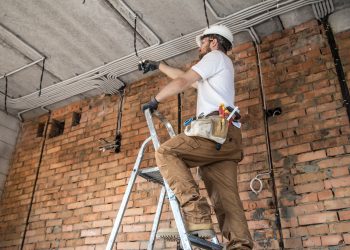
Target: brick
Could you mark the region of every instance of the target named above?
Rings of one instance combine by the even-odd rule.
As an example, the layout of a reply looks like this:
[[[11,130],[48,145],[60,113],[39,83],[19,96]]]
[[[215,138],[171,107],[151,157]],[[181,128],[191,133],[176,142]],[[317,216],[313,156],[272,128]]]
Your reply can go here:
[[[128,209],[125,211],[125,215],[124,216],[140,215],[142,215],[144,211],[144,209],[142,208],[130,208],[132,209]]]
[[[349,197],[350,195],[350,187],[346,187],[342,188],[338,188],[334,190],[334,193],[335,197]]]
[[[340,211],[338,212],[340,220],[350,220],[350,210],[346,210],[344,211]]]
[[[144,224],[141,224],[137,225],[124,225],[123,228],[123,232],[144,232],[145,230],[145,226]]]
[[[117,249],[140,249],[140,242],[117,242]]]
[[[307,231],[309,235],[322,235],[327,234],[329,233],[329,229],[328,224],[315,224],[317,225],[313,225],[307,226]]]
[[[333,168],[332,171],[332,177],[339,177],[347,175],[349,175],[349,168],[347,167],[336,167],[338,168]]]
[[[308,173],[297,175],[294,176],[294,182],[296,185],[299,184],[311,182],[323,180],[325,178],[325,174],[322,172],[318,172],[314,173]]]
[[[346,164],[350,164],[350,156],[338,156],[340,157],[329,159],[328,159],[320,161],[317,163],[320,167],[321,168],[338,167],[348,165]]]
[[[340,233],[349,232],[350,224],[350,222],[339,222],[335,224],[331,224],[330,223],[329,228],[330,233]]]
[[[270,226],[269,221],[265,220],[260,220],[262,221],[248,221],[248,223],[249,229],[253,230],[254,229],[263,229],[270,228]]]
[[[328,235],[326,236],[321,236],[322,247],[323,246],[334,246],[340,244],[343,240],[342,236],[340,235]]]
[[[317,193],[318,198],[320,201],[323,200],[328,200],[333,198],[333,194],[331,190],[325,190]]]
[[[350,198],[339,198],[341,199],[329,200],[324,201],[325,208],[328,210],[332,210],[337,209],[346,208],[350,207]]]
[[[111,211],[112,209],[112,204],[104,204],[102,205],[96,205],[92,207],[92,211],[95,212],[100,212]]]
[[[324,183],[322,182],[314,182],[312,183],[304,184],[295,186],[294,189],[297,194],[312,192],[317,192],[323,190],[324,190]]]
[[[150,233],[148,232],[137,232],[133,233],[131,232],[127,234],[127,241],[148,241],[150,236]]]
[[[320,151],[308,152],[310,153],[305,153],[298,155],[297,161],[298,163],[302,162],[306,162],[315,160],[325,158],[327,157],[326,152],[325,150],[318,150]]]
[[[103,236],[98,236],[96,237],[86,237],[84,240],[84,244],[91,245],[91,244],[95,244],[104,243],[105,241],[105,237]]]
[[[318,197],[316,193],[310,193],[306,194],[303,194],[300,198],[296,200],[297,204],[304,203],[316,202],[318,201]]]
[[[108,219],[104,220],[101,220],[93,221],[92,227],[101,227],[112,226],[112,220]]]
[[[306,215],[298,216],[298,220],[300,225],[306,225],[323,223],[330,222],[338,221],[337,213],[335,212],[325,212],[321,213],[318,213]]]
[[[337,178],[333,179],[325,180],[325,185],[326,189],[342,187],[345,187],[349,185],[350,181],[350,176],[346,176],[346,177]]]
[[[279,150],[279,151],[283,156],[290,155],[298,154],[302,153],[309,152],[311,151],[311,147],[309,143],[307,143],[303,144],[294,146],[287,147],[289,148]]]
[[[296,206],[293,208],[294,214],[295,215],[297,216],[300,215],[308,214],[316,212],[323,211],[324,210],[324,206],[323,203],[312,203],[314,204],[300,205]]]
[[[304,240],[303,241],[303,247],[314,247],[321,246],[321,238],[318,236],[314,236],[316,237],[308,237]]]
[[[284,242],[285,248],[293,249],[302,248],[302,241],[300,237],[296,238],[294,238],[284,239]]]
[[[328,148],[327,151],[326,150],[328,156],[333,156],[340,155],[345,153],[344,147],[343,146],[339,146],[339,147]]]
[[[343,239],[344,237],[345,244],[350,245],[350,233],[346,233],[348,234],[343,234]]]

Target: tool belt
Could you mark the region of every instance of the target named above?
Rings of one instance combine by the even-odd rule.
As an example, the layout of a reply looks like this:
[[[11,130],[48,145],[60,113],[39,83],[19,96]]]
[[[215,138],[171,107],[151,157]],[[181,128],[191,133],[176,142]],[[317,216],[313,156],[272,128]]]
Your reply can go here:
[[[192,120],[190,124],[185,127],[184,133],[188,136],[196,136],[205,138],[216,142],[220,144],[222,144],[226,141],[227,133],[228,133],[229,121],[218,116],[218,115],[214,115],[212,116],[206,117],[195,119],[197,120]]]

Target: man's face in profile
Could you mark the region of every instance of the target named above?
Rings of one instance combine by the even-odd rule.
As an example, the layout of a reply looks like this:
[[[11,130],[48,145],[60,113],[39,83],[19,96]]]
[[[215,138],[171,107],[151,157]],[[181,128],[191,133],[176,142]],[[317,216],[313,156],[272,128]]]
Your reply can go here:
[[[201,45],[199,49],[199,59],[202,59],[207,53],[211,52],[210,46],[210,42],[213,40],[208,37],[206,37],[201,40]]]

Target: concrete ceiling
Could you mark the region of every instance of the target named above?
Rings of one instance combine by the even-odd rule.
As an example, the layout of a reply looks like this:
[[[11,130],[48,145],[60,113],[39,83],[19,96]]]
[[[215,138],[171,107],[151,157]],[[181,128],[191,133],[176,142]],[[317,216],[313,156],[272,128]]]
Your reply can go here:
[[[196,54],[194,36],[201,33],[206,26],[204,11],[203,0],[150,0],[144,1],[129,0],[0,0],[0,77],[35,61],[39,62],[8,76],[8,111],[12,114],[23,113],[26,118],[42,113],[37,111],[43,106],[50,108],[61,106],[78,99],[104,92],[113,93],[124,83],[128,84],[143,77],[137,70],[137,58],[134,52],[134,17],[138,14],[137,23],[136,47],[143,59],[164,60],[171,65],[180,67],[193,60]],[[210,24],[221,22],[228,25],[235,35],[235,45],[252,39],[251,35],[245,31],[251,27],[250,31],[255,34],[257,39],[274,32],[300,24],[315,17],[312,5],[332,2],[335,8],[342,8],[348,1],[312,0],[209,0],[206,4]],[[42,86],[42,96],[38,97],[38,91],[42,68],[42,57],[46,57]],[[0,91],[5,92],[5,77],[0,82]],[[4,95],[0,93],[0,108],[4,110]]]

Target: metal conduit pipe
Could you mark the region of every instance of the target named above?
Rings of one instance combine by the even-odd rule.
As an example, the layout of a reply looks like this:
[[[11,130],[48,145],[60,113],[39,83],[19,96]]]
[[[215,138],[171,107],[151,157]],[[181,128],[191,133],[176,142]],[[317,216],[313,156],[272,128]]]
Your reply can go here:
[[[300,1],[296,3],[291,6],[282,7],[278,9],[270,11],[270,12],[263,14],[257,17],[247,21],[246,23],[237,25],[233,31],[234,32],[238,32],[242,30],[243,29],[248,28],[252,26],[254,26],[262,22],[262,20],[267,20],[273,17],[299,8],[312,3],[319,2],[318,0],[312,0],[307,4],[306,5],[304,1]]]
[[[32,103],[30,99],[25,102],[27,108],[30,107],[35,108],[42,105],[48,105],[53,103],[53,99],[52,98],[66,97],[66,95],[61,93],[57,93],[56,95],[52,94],[47,96],[47,99],[43,99],[39,101],[35,102],[35,105]],[[75,86],[74,88],[70,88],[71,95],[72,93],[77,94],[87,91],[97,88],[96,86]],[[59,99],[58,101],[60,101]]]
[[[4,78],[5,76],[7,77],[20,71],[27,68],[40,62],[44,60],[46,58],[44,57],[43,57],[39,59],[30,63],[19,68],[3,75],[1,77],[0,75],[0,80]]]
[[[277,1],[278,3],[277,3],[276,4],[276,0],[267,0],[269,1],[264,1],[257,4],[249,7],[240,11],[236,12],[225,17],[221,17],[217,15],[217,14],[212,6],[208,0],[206,3],[206,5],[210,11],[211,11],[215,18],[219,20],[223,20],[227,19],[231,17],[235,17],[236,18],[230,20],[237,21],[234,19],[243,19],[262,13],[270,9],[271,8],[278,8],[283,4],[287,4],[292,2],[296,2],[297,0]],[[278,2],[282,2],[283,3],[280,3]]]
[[[81,82],[85,83],[87,77],[89,80],[98,78],[108,73],[113,73],[117,76],[132,72],[138,63],[138,59],[133,53],[117,60],[80,75],[43,89],[42,88],[42,93],[46,93],[46,91],[53,93],[61,92],[61,100],[74,96],[72,94],[71,88]],[[201,34],[203,29],[178,38],[155,46],[151,46],[141,50],[138,53],[144,58],[163,60],[177,55],[193,49],[197,47],[194,41],[195,36]],[[220,22],[217,22],[228,26],[236,33],[255,25],[272,17],[295,9],[306,5],[323,2],[326,0],[319,0],[293,1],[289,0],[278,4],[278,9],[276,9],[265,13],[260,17],[256,17],[251,20],[245,21],[241,21],[237,26],[237,20],[234,24],[231,19],[237,19],[234,13]],[[16,109],[26,109],[27,111],[40,106],[39,104],[44,103],[47,105],[54,103],[57,99],[54,100],[37,96],[37,92],[15,99],[9,98],[8,100],[9,108]],[[274,8],[277,6],[275,0],[271,1],[266,1],[246,9],[253,10],[257,6],[265,6],[266,2],[272,8],[272,2]],[[86,91],[96,88],[96,86],[89,86]],[[248,13],[243,10],[237,14]],[[30,109],[25,104],[31,103]],[[0,96],[0,100],[5,97]],[[266,11],[266,7],[262,10]]]

